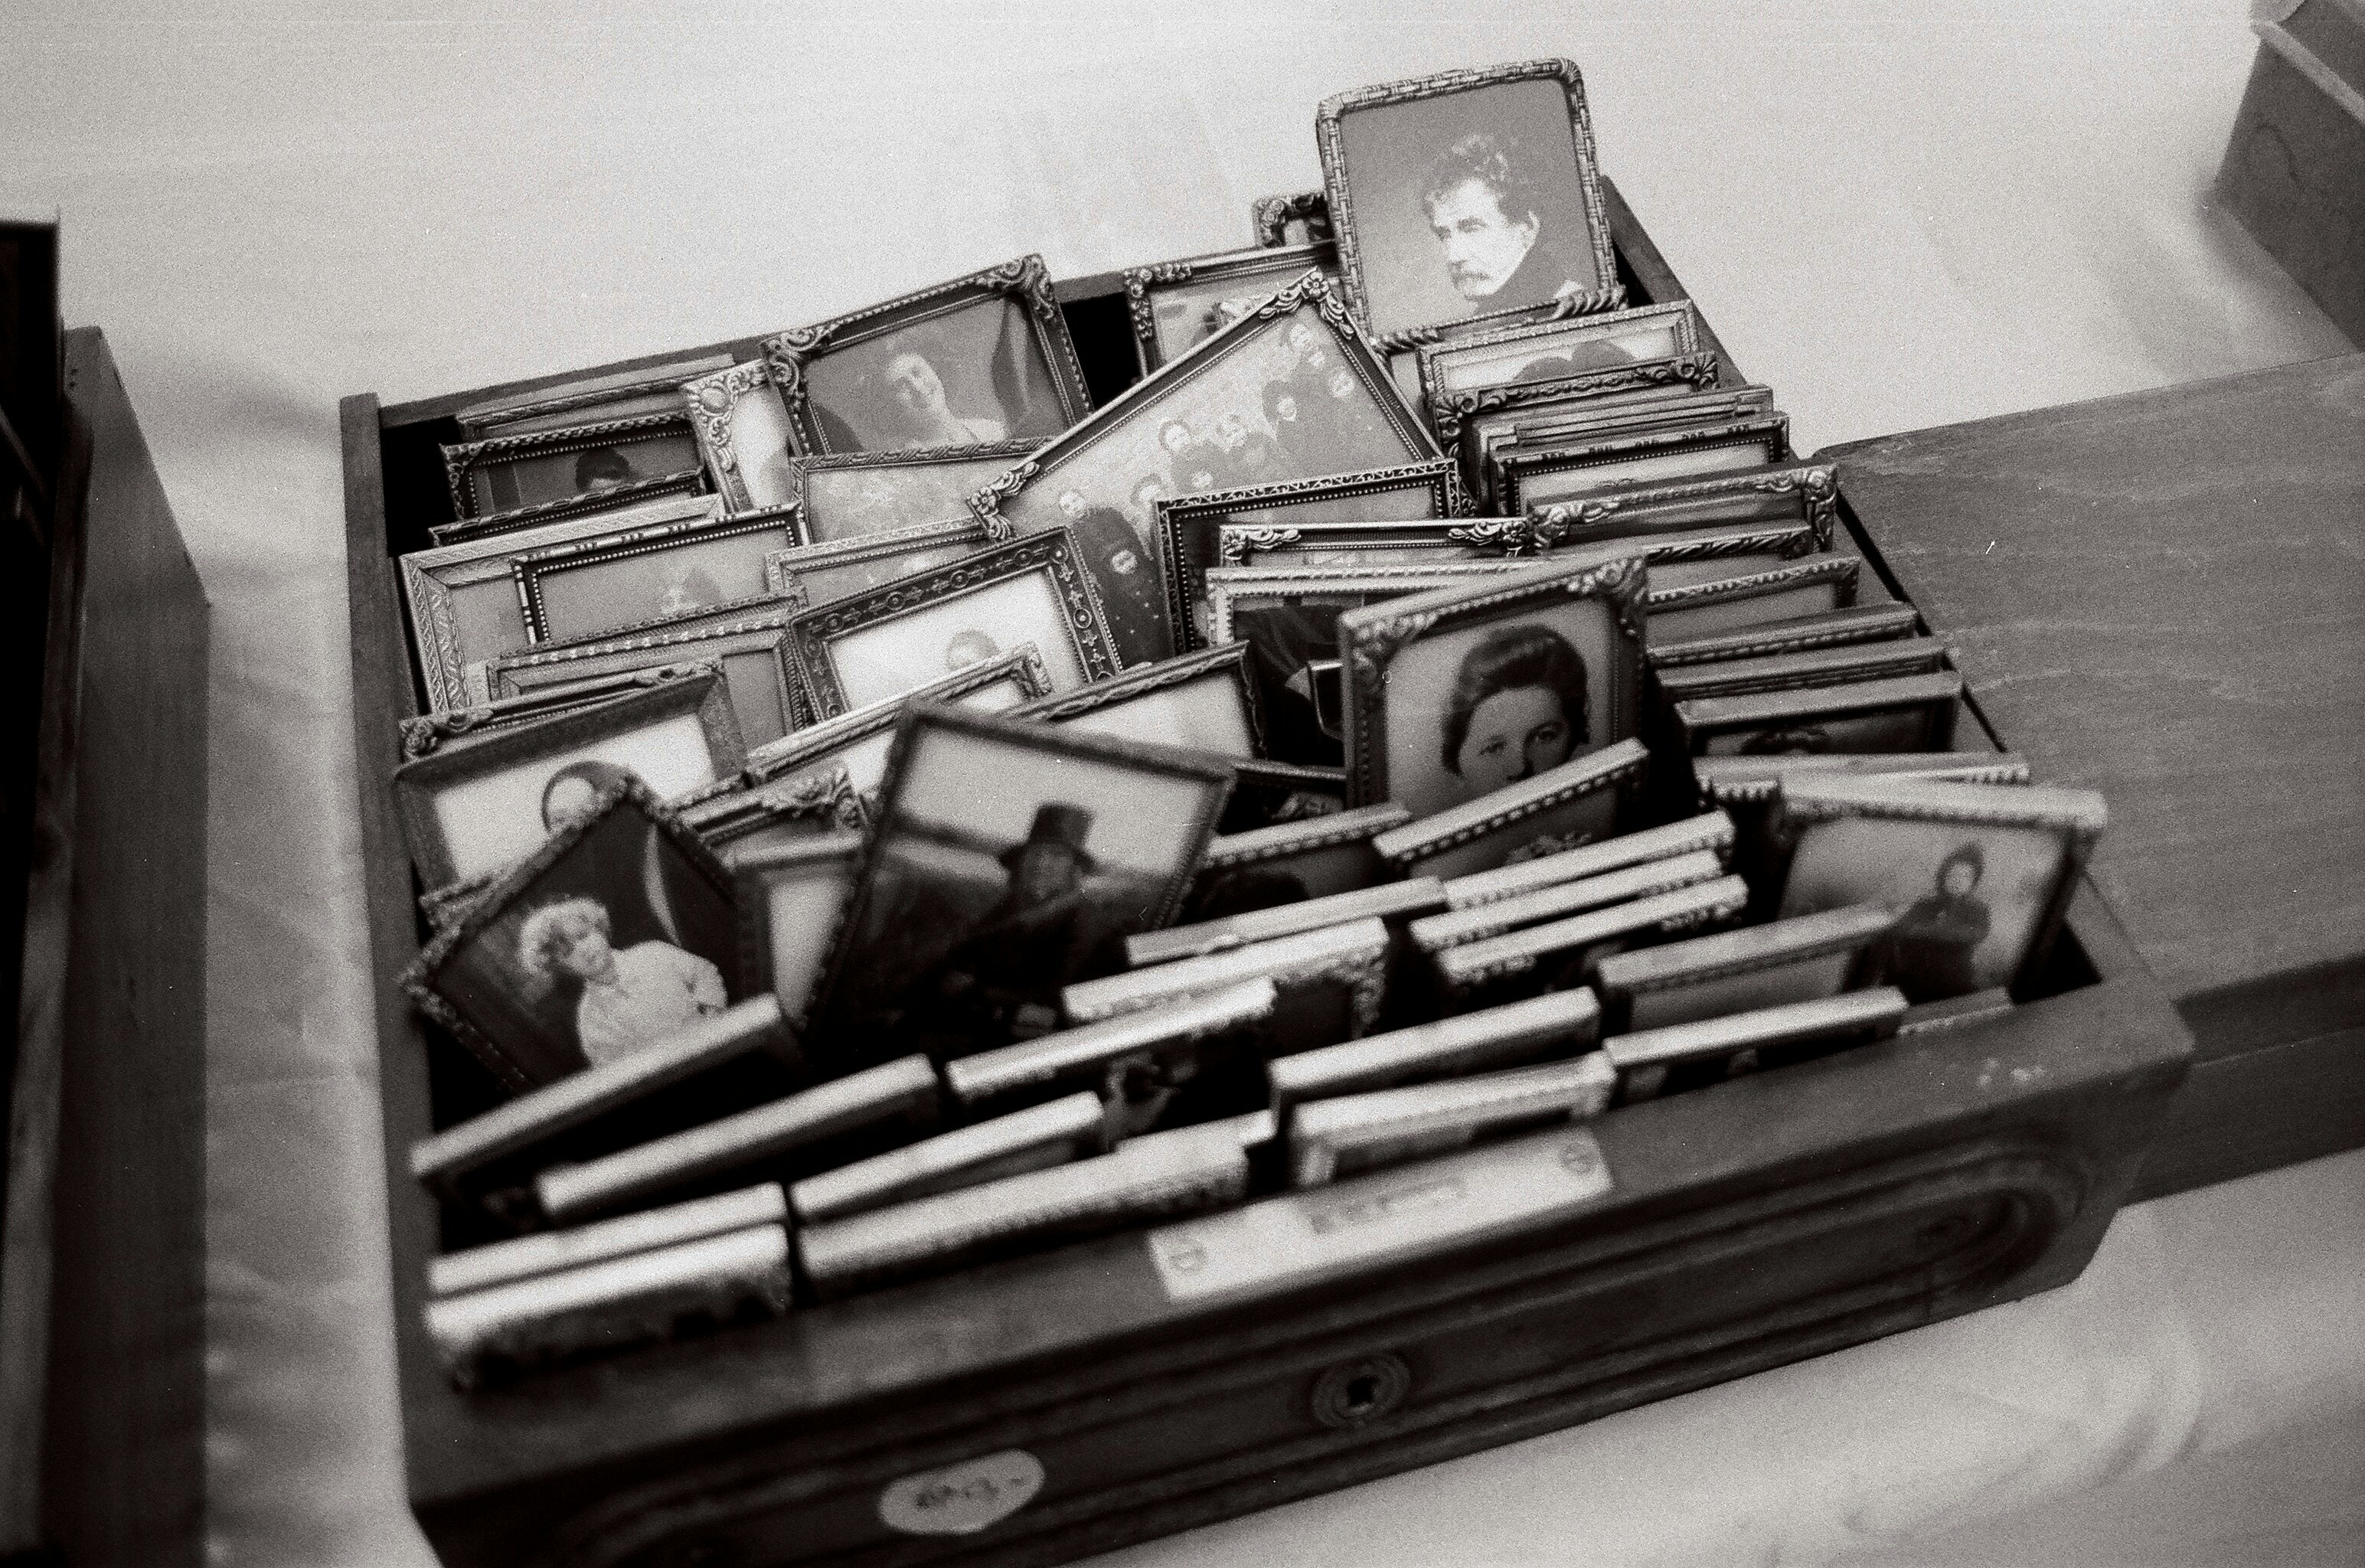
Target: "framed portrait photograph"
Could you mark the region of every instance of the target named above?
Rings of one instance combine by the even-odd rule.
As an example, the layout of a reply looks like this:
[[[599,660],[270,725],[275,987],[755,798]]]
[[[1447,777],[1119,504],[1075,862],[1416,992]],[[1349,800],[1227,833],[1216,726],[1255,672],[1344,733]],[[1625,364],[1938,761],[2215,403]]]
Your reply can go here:
[[[1126,392],[972,497],[971,507],[991,532],[1020,536],[1069,528],[1106,606],[1121,664],[1151,663],[1174,650],[1156,562],[1156,504],[1163,497],[1406,465],[1443,456],[1429,431],[1401,400],[1338,296],[1318,273],[1308,272],[1226,328]]]
[[[454,417],[466,440],[476,441],[500,434],[517,434],[674,411],[680,407],[680,388],[692,379],[728,368],[732,362],[727,353],[664,359],[619,370],[567,378],[559,383],[489,398],[459,410]]]
[[[1879,977],[1916,1004],[2013,983],[2041,963],[2084,866],[2108,824],[2104,801],[2098,791],[2042,786],[1999,786],[1903,778],[1800,774],[1785,777],[1777,814],[1777,832],[1794,846],[1778,908],[1788,917],[1850,905],[1877,904],[1896,917],[1878,953]]]
[[[781,596],[801,610],[817,608],[960,560],[987,547],[992,543],[980,524],[964,513],[952,521],[858,535],[827,543],[798,545],[768,554],[763,566],[768,591]]]
[[[676,666],[686,660],[707,660],[718,665],[745,743],[750,748],[779,739],[810,718],[786,650],[786,624],[797,610],[790,603],[749,606],[754,611],[734,620],[558,644],[540,644],[485,662],[485,680],[496,702],[581,690],[586,685]]]
[[[1808,755],[1944,751],[1952,745],[1962,689],[1961,677],[1952,670],[1928,674],[1676,702],[1672,711],[1685,750],[1697,756]]]
[[[1858,606],[1699,636],[1653,641],[1647,653],[1653,668],[1663,670],[1734,659],[1771,656],[1921,635],[1919,615],[1911,605],[1892,603]]]
[[[1326,241],[1254,249],[1128,268],[1123,275],[1140,370],[1145,376],[1239,319],[1260,302],[1312,268],[1336,282],[1338,274],[1335,245]]]
[[[1327,199],[1322,190],[1257,197],[1251,205],[1250,224],[1257,246],[1267,248],[1304,245],[1334,239]]]
[[[1374,841],[1374,849],[1398,876],[1453,879],[1523,862],[1592,844],[1632,824],[1637,801],[1647,775],[1648,755],[1641,742],[1629,738],[1508,783],[1488,792],[1388,831]]]
[[[1379,883],[1392,873],[1373,841],[1410,820],[1410,812],[1395,802],[1336,812],[1216,837],[1208,844],[1195,874],[1186,916],[1192,922],[1215,921],[1251,911],[1359,890]]]
[[[1163,496],[1154,503],[1152,526],[1170,619],[1182,649],[1206,645],[1208,628],[1204,574],[1219,560],[1219,531],[1227,524],[1281,530],[1310,524],[1458,518],[1468,510],[1456,468],[1450,460],[1440,458],[1382,468],[1184,495]]]
[[[1082,732],[1205,752],[1231,758],[1254,758],[1261,753],[1261,725],[1247,645],[1229,644],[1138,667],[1070,691],[1052,694],[1013,711],[1012,716],[1070,727]]]
[[[858,832],[835,832],[735,856],[729,862],[736,894],[742,980],[750,992],[772,991],[790,1028],[801,1029],[861,868],[864,840]]]
[[[1529,514],[1537,527],[1570,543],[1652,533],[1693,531],[1718,525],[1804,521],[1813,526],[1823,548],[1828,548],[1835,521],[1838,493],[1836,468],[1829,463],[1802,462],[1676,482],[1620,485],[1567,501],[1548,504]]]
[[[1345,747],[1351,802],[1397,800],[1421,817],[1460,804],[1635,735],[1639,727],[1645,569],[1641,554],[1612,545],[1550,558],[1534,567],[1346,611],[1338,620],[1338,642],[1343,672]]]
[[[1585,377],[1585,395],[1605,395],[1625,386],[1715,386],[1715,356],[1700,344],[1700,314],[1688,300],[1672,300],[1666,305],[1647,305],[1451,338],[1413,350],[1426,407],[1517,386],[1557,386]],[[1693,359],[1691,369],[1642,374],[1642,366],[1664,366]],[[1486,406],[1511,407],[1516,398]]]
[[[502,730],[464,746],[448,747],[405,764],[392,776],[397,803],[412,857],[424,886],[432,889],[491,872],[533,853],[547,838],[589,809],[594,796],[613,786],[637,781],[662,801],[722,780],[743,765],[744,747],[721,675],[709,671],[561,716]]]
[[[1646,599],[1646,611],[1653,637],[1679,640],[1848,608],[1855,603],[1861,564],[1856,556],[1822,554],[1738,575],[1709,577],[1679,583],[1653,582]]]
[[[410,716],[398,722],[406,761],[453,746],[465,745],[499,731],[532,722],[667,684],[717,673],[718,661],[692,659],[593,676],[522,693],[511,692],[462,708]]]
[[[1029,255],[848,314],[766,338],[760,345],[801,452],[822,454],[961,447],[1014,440],[1047,441],[1085,416],[1090,407],[1080,365],[1040,256]]]
[[[1048,694],[1050,681],[1032,644],[1023,644],[994,656],[970,664],[902,697],[878,701],[817,722],[748,754],[744,776],[757,784],[792,778],[834,765],[843,766],[858,795],[872,799],[883,781],[895,726],[905,706],[916,701],[938,702],[991,712],[1006,711]]]
[[[428,707],[449,710],[484,700],[480,666],[493,656],[525,647],[533,640],[510,569],[513,557],[539,549],[608,534],[615,530],[617,517],[593,516],[563,520],[509,533],[443,543],[399,556],[397,563]],[[710,498],[669,500],[631,514],[636,523],[662,527],[710,517]]]
[[[507,1086],[522,1092],[594,1065],[621,1059],[743,1000],[734,894],[722,865],[642,785],[623,778],[595,790],[585,808],[430,943],[402,980],[421,1011],[444,1025]]]
[[[1024,438],[952,448],[798,456],[790,462],[801,543],[816,544],[970,518],[968,497],[1025,459],[1042,443]]]
[[[1026,537],[888,586],[806,611],[790,622],[790,651],[817,714],[824,718],[901,695],[1021,643],[1033,644],[1054,691],[1065,691],[1115,675],[1118,668],[1100,602],[1067,532]]]
[[[578,640],[767,594],[763,561],[768,554],[795,543],[792,513],[779,510],[587,537],[515,554],[509,564],[532,643]]]
[[[824,991],[810,1046],[874,1058],[923,1050],[940,1062],[1048,1031],[1059,1022],[1061,991],[1077,980],[1122,969],[1124,936],[1164,923],[1179,906],[1230,787],[1232,770],[1219,759],[936,705],[911,707],[901,721],[869,860]]]
[[[1461,70],[1357,90],[1325,99],[1317,109],[1317,130],[1328,203],[1355,314],[1385,348],[1415,342],[1421,330],[1614,309],[1622,301],[1580,73],[1570,60],[1541,60],[1482,70]]]
[[[603,497],[638,483],[700,472],[700,454],[686,413],[678,409],[443,446],[447,482],[457,515],[471,518]]]
[[[786,506],[798,499],[789,461],[794,446],[788,413],[765,362],[756,361],[733,365],[689,382],[678,389],[705,471],[732,512]]]
[[[1746,420],[1573,441],[1560,446],[1519,446],[1499,454],[1493,489],[1507,514],[1519,515],[1618,485],[1676,481],[1714,474],[1766,467],[1791,459],[1788,415],[1774,413]]]

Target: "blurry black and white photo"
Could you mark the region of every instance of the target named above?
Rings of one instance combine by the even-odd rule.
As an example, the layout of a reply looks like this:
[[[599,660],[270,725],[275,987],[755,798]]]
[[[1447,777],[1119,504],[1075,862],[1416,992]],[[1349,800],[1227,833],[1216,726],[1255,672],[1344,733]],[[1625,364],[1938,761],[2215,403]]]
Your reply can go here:
[[[1545,61],[1481,72],[1459,72],[1345,94],[1322,103],[1318,122],[1326,186],[1349,283],[1367,327],[1383,340],[1413,329],[1537,311],[1568,300],[1577,308],[1600,308],[1617,288],[1581,78],[1569,61]]]
[[[1230,786],[1230,770],[1220,760],[940,708],[919,708],[904,718],[866,875],[821,1004],[819,1030],[881,1059],[922,1050],[941,1060],[1048,1032],[1058,1025],[1061,988],[1124,967],[1123,936],[1160,924],[1174,912]]]
[[[714,486],[733,512],[783,506],[798,499],[790,460],[796,445],[786,409],[764,363],[752,361],[688,383],[680,389],[698,444]]]
[[[547,1082],[588,1065],[618,1060],[721,1011],[740,997],[735,906],[720,868],[686,830],[661,820],[662,809],[644,787],[618,778],[589,790],[543,852],[494,889],[422,954],[411,976],[414,992],[504,1077],[523,1086]]]
[[[776,511],[592,537],[520,554],[511,561],[511,572],[535,642],[568,641],[756,598],[766,593],[764,561],[768,554],[796,543],[790,516]]]
[[[699,470],[701,454],[686,411],[677,410],[445,446],[443,450],[448,483],[460,517],[473,517],[594,497],[642,482]]]
[[[948,449],[821,454],[795,457],[788,463],[799,509],[798,528],[804,543],[816,544],[967,518],[969,496],[1015,465],[1041,442],[1024,439]]]
[[[1033,644],[1053,691],[1065,691],[1115,673],[1106,622],[1066,532],[1032,536],[805,612],[790,622],[791,649],[809,695],[822,717],[894,697],[1026,644]]]
[[[1550,382],[1699,352],[1696,312],[1688,301],[1508,329],[1468,339],[1452,339],[1417,351],[1422,386],[1428,397],[1527,383]]]
[[[1146,375],[1248,314],[1256,305],[1314,267],[1337,283],[1336,246],[1323,242],[1263,248],[1128,269],[1125,278],[1141,368]]]
[[[715,782],[741,766],[745,749],[728,692],[718,673],[708,672],[588,708],[443,749],[404,766],[395,776],[396,793],[411,851],[426,886],[433,888],[489,873],[531,853],[586,809],[600,789],[634,779],[662,801]]]
[[[746,772],[751,780],[758,783],[809,775],[835,766],[843,767],[854,790],[865,800],[873,800],[884,776],[896,724],[905,705],[927,700],[996,713],[1048,695],[1049,682],[1034,644],[1024,643],[999,655],[974,662],[902,696],[873,702],[814,722],[748,756]]]
[[[1347,612],[1339,621],[1339,655],[1345,673],[1350,781],[1357,800],[1397,800],[1421,815],[1462,804],[1634,734],[1637,728],[1643,562],[1613,544],[1559,556],[1547,565]]]
[[[1233,643],[1134,669],[1076,691],[1053,695],[1024,706],[1015,715],[1063,725],[1080,732],[1192,749],[1235,758],[1253,758],[1261,754],[1261,728],[1250,652],[1244,644]]]
[[[2107,812],[2097,792],[2055,787],[1967,784],[1900,778],[1786,777],[1778,815],[1784,834],[1796,837],[1779,904],[1786,917],[1867,902],[1887,907],[1898,916],[1878,952],[1883,979],[1918,1004],[2012,982],[2059,917],[2071,883],[2106,825]]]
[[[1308,274],[1225,331],[1199,345],[1036,455],[1026,471],[981,491],[972,503],[988,525],[1026,534],[1060,527],[1070,528],[1109,612],[1119,656],[1127,665],[1153,661],[1171,651],[1155,554],[1156,502],[1162,497],[1404,465],[1440,456],[1434,441],[1393,391],[1385,374],[1345,321],[1343,309],[1319,275]]]
[[[1020,439],[1048,440],[1084,413],[1083,392],[1067,330],[1049,297],[1040,257],[1031,257],[764,341],[766,357],[807,451],[824,454],[968,447]]]
[[[863,843],[859,833],[831,833],[767,848],[732,854],[730,861],[738,902],[744,980],[750,992],[770,990],[792,1025],[801,1025],[861,868]]]
[[[1961,677],[1950,671],[1733,696],[1694,699],[1674,704],[1676,724],[1691,754],[1703,756],[1729,756],[1921,752],[1945,750],[1952,744],[1960,706]]]

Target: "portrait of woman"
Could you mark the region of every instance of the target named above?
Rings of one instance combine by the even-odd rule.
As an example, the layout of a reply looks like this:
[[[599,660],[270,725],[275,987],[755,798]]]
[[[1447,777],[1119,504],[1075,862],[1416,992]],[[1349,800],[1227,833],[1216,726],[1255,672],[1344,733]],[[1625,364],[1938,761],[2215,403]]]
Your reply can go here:
[[[541,817],[545,832],[553,833],[589,814],[600,795],[639,778],[631,769],[616,764],[594,760],[576,762],[554,773],[544,784],[541,804]]]
[[[1440,735],[1440,760],[1445,770],[1463,784],[1454,804],[1529,778],[1565,762],[1588,740],[1587,673],[1584,659],[1568,641],[1548,627],[1530,623],[1497,629],[1475,644],[1463,657],[1449,693]]]
[[[581,989],[574,1013],[578,1045],[594,1066],[621,1058],[705,1016],[720,1013],[728,1004],[723,975],[714,964],[667,942],[652,938],[618,951],[611,943],[611,924],[607,909],[596,899],[577,895],[542,906],[525,918],[520,932],[518,960],[526,975],[546,981],[571,981]]]
[[[1992,918],[1988,903],[1976,893],[1985,871],[1985,855],[1978,842],[1969,841],[1952,850],[1937,867],[1933,890],[1909,906],[1889,935],[1888,980],[1916,1003],[1960,995],[1979,988],[1972,958],[1991,931]]]

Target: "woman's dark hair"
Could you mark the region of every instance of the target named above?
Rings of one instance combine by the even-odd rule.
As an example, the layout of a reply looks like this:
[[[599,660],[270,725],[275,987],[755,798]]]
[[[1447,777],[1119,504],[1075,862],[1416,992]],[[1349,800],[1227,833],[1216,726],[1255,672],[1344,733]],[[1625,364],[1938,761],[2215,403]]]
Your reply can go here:
[[[630,769],[616,764],[594,760],[587,760],[569,765],[555,773],[546,781],[542,796],[542,815],[546,831],[554,828],[549,819],[550,803],[554,794],[563,782],[577,778],[589,784],[595,793],[604,793],[639,777]]]
[[[1448,771],[1460,775],[1458,756],[1476,709],[1488,698],[1499,692],[1530,687],[1547,688],[1557,696],[1572,732],[1572,747],[1590,739],[1587,714],[1587,671],[1582,657],[1567,641],[1546,626],[1528,624],[1501,629],[1482,639],[1464,657],[1451,691],[1442,735],[1442,761]]]
[[[577,488],[587,488],[600,481],[629,482],[634,476],[627,457],[613,448],[602,446],[585,450],[578,454],[575,468],[575,481]]]

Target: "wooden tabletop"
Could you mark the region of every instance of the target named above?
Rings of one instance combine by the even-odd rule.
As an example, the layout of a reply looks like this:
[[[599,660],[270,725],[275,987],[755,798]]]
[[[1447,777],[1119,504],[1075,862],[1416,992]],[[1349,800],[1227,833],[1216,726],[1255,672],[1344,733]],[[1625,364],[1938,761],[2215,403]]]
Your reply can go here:
[[[1956,645],[1971,697],[2005,745],[2030,756],[2043,782],[2096,787],[2107,792],[2112,822],[2093,874],[2208,1050],[2210,1032],[2287,1037],[2354,1022],[2365,969],[2365,355],[2352,355],[1841,445],[1820,454],[1840,462],[1846,500],[1935,633]]]

